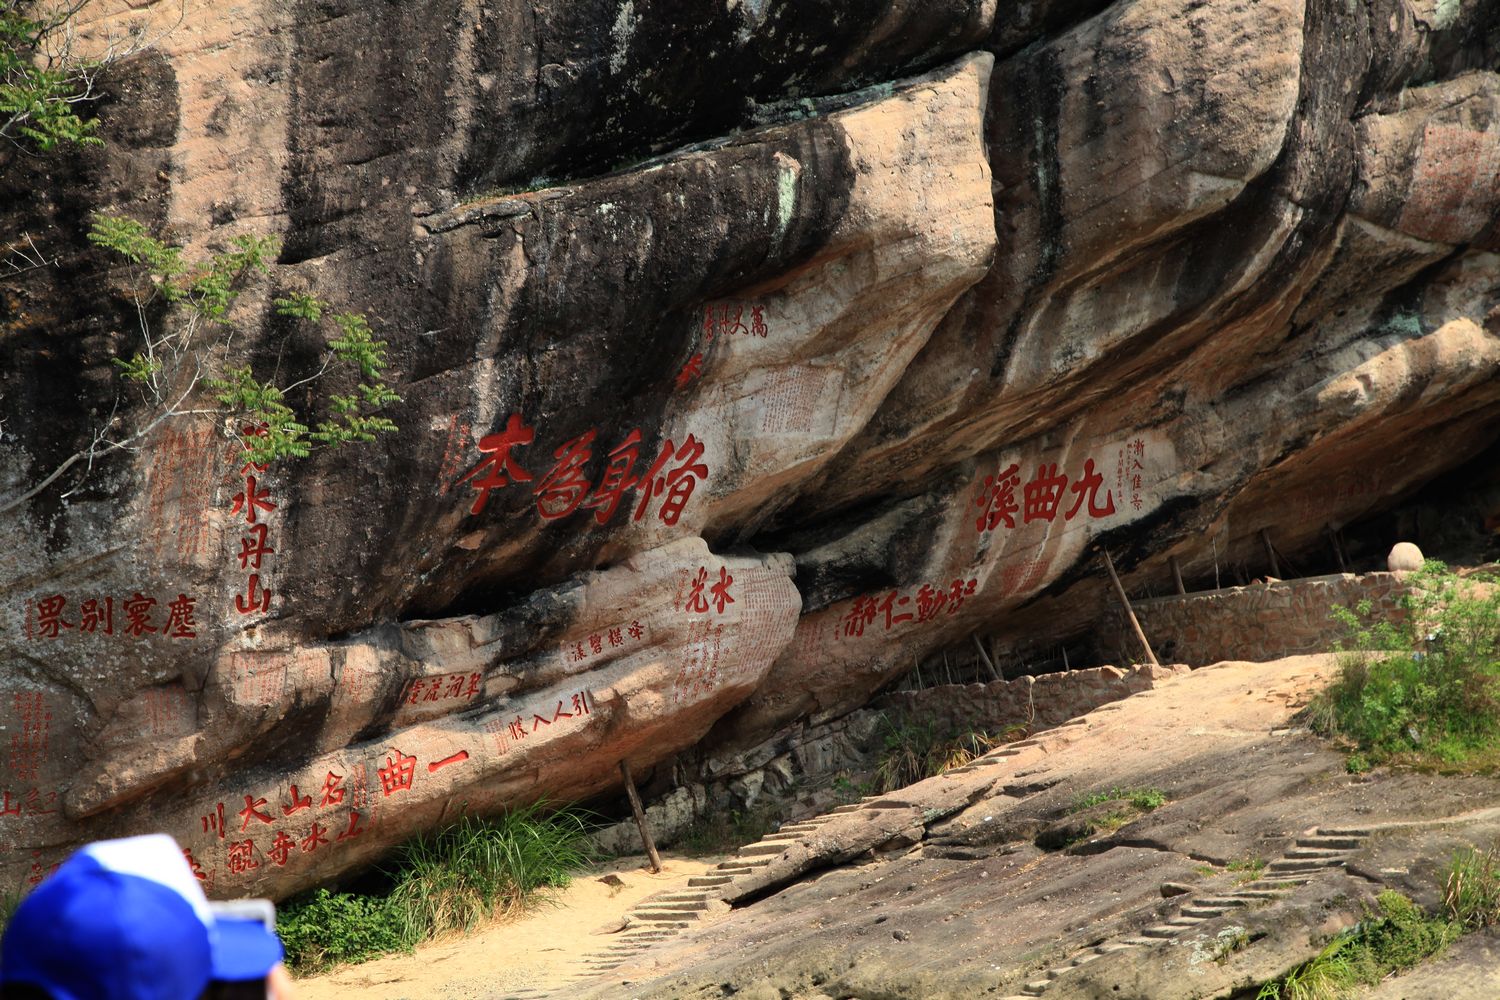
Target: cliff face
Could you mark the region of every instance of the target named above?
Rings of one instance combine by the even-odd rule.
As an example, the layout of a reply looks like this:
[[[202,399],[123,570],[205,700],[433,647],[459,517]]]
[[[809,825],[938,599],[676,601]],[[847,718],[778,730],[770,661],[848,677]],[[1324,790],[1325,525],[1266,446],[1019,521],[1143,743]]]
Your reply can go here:
[[[609,789],[623,757],[643,771],[702,741],[740,749],[856,707],[920,655],[983,630],[1061,635],[1091,614],[1101,588],[1091,547],[1104,543],[1136,585],[1166,580],[1169,555],[1193,574],[1259,545],[1264,527],[1291,553],[1460,465],[1495,440],[1500,385],[1500,7],[1492,0],[1035,3],[1020,15],[988,3],[784,2],[569,4],[188,2],[182,10],[100,1],[79,26],[95,42],[141,19],[164,32],[154,49],[117,67],[101,111],[105,147],[61,157],[0,153],[0,215],[9,241],[30,237],[55,264],[6,276],[0,360],[0,652],[9,874],[25,880],[79,840],[150,826],[177,834],[217,893],[284,893],[352,867],[457,811]],[[119,384],[108,359],[135,351],[140,335],[122,269],[83,239],[91,210],[131,215],[200,257],[247,233],[281,240],[276,266],[237,300],[226,358],[288,385],[316,371],[323,344],[275,316],[271,299],[299,290],[365,313],[390,350],[398,433],[258,471],[242,452],[243,421],[217,413],[202,386],[139,442],[111,449],[160,415]],[[327,395],[314,384],[292,395],[311,408]]]

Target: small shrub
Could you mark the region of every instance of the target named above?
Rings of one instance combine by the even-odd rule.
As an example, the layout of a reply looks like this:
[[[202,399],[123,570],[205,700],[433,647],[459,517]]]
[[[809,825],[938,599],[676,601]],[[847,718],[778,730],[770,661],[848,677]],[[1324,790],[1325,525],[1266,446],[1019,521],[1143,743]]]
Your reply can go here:
[[[931,721],[918,722],[909,720],[893,721],[888,717],[882,717],[883,745],[875,771],[875,786],[878,792],[890,792],[970,762],[1002,744],[1006,740],[983,731],[943,732]]]
[[[1407,618],[1398,626],[1388,622],[1368,623],[1368,601],[1353,610],[1338,608],[1333,615],[1344,623],[1349,634],[1345,643],[1367,651],[1345,655],[1336,681],[1316,697],[1302,718],[1316,731],[1348,740],[1360,756],[1348,764],[1350,772],[1393,758],[1450,769],[1490,757],[1500,740],[1500,588],[1484,577],[1464,582],[1438,562],[1430,562],[1410,578],[1411,590],[1403,600]]]
[[[1262,985],[1256,1000],[1337,1000],[1350,996],[1357,985],[1375,985],[1391,974],[1401,972],[1441,953],[1461,932],[1461,926],[1441,918],[1429,917],[1413,901],[1398,892],[1386,890],[1377,897],[1377,911],[1367,912],[1365,919],[1353,929],[1334,938],[1314,958],[1288,972],[1286,976]]]
[[[1268,863],[1263,859],[1257,858],[1246,858],[1246,859],[1230,861],[1226,866],[1226,870],[1235,875],[1235,884],[1245,884],[1258,880],[1265,872]]]
[[[402,938],[398,922],[386,897],[337,893],[322,888],[293,900],[279,908],[277,930],[286,950],[286,962],[291,971],[299,975],[315,974],[338,965],[362,962],[407,947]]]
[[[1500,850],[1493,848],[1483,852],[1468,848],[1456,854],[1449,866],[1444,889],[1444,907],[1450,918],[1459,924],[1471,928],[1482,928],[1500,923]]]
[[[1118,800],[1126,801],[1135,809],[1141,812],[1149,812],[1159,808],[1167,802],[1167,795],[1161,790],[1156,788],[1128,789],[1115,787],[1106,791],[1096,792],[1078,799],[1074,804],[1070,811],[1076,813],[1103,803]]]

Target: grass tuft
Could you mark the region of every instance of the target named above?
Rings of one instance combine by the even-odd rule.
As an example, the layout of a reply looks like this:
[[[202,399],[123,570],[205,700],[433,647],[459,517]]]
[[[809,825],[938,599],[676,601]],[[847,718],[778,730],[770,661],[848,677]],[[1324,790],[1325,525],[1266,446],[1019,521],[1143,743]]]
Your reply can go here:
[[[893,791],[968,763],[1011,740],[1020,738],[1010,732],[998,736],[982,731],[956,732],[941,730],[931,721],[894,720],[883,716],[881,723],[883,731],[883,746],[875,769],[874,782],[876,790],[881,793]]]
[[[1126,789],[1115,787],[1105,791],[1096,792],[1078,799],[1069,812],[1076,813],[1106,802],[1119,800],[1127,802],[1135,809],[1141,812],[1149,812],[1164,806],[1168,800],[1165,792],[1156,788]]]
[[[1477,929],[1500,924],[1500,851],[1493,847],[1483,853],[1470,847],[1457,853],[1450,864],[1444,888],[1444,907],[1451,920],[1467,928]]]
[[[1343,1000],[1354,995],[1358,986],[1376,984],[1392,974],[1399,973],[1443,952],[1462,931],[1461,925],[1441,917],[1430,917],[1406,896],[1388,889],[1377,897],[1377,911],[1368,912],[1360,924],[1330,941],[1314,958],[1294,968],[1283,977],[1262,985],[1255,1000]]]
[[[582,814],[568,809],[546,814],[540,802],[488,821],[465,816],[454,825],[414,839],[398,849],[388,892],[371,894],[316,890],[281,907],[277,927],[286,948],[288,967],[301,976],[403,950],[409,951],[417,944],[449,933],[470,931],[488,919],[512,914],[538,901],[546,890],[566,886],[572,874],[590,863],[587,842],[588,822]]]
[[[1227,871],[1235,875],[1234,881],[1235,885],[1244,885],[1260,879],[1267,867],[1267,862],[1260,858],[1246,858],[1228,862],[1225,867]]]

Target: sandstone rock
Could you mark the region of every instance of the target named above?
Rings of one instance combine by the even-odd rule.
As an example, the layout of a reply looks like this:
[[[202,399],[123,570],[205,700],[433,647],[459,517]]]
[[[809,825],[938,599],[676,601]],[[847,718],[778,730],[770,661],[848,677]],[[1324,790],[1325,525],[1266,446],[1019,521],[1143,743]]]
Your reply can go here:
[[[1290,557],[1324,543],[1327,528],[1381,513],[1493,442],[1500,395],[1494,2],[1046,0],[1009,11],[981,1],[710,4],[687,21],[670,5],[285,4],[188,2],[182,24],[110,75],[101,148],[43,158],[0,150],[0,224],[38,242],[50,266],[0,265],[0,528],[11,542],[0,554],[0,722],[13,736],[6,802],[22,802],[0,870],[24,879],[84,838],[163,827],[182,837],[218,893],[285,893],[358,865],[409,834],[470,811],[610,792],[622,757],[643,773],[683,755],[719,783],[841,760],[860,734],[833,725],[921,659],[978,634],[1045,644],[1085,635],[1103,600],[1096,546],[1108,546],[1132,591],[1167,586],[1169,556],[1192,578],[1260,559],[1263,531]],[[365,314],[389,351],[397,434],[260,475],[266,509],[246,503],[240,420],[212,411],[165,419],[115,380],[112,361],[174,317],[133,304],[134,280],[84,237],[91,210],[130,214],[198,259],[240,235],[279,237],[274,271],[236,301],[225,359],[288,385],[319,370],[321,339],[275,317],[273,298],[301,290]],[[128,24],[171,28],[168,6],[101,0],[78,37],[97,46]],[[247,507],[264,511],[271,552],[241,555]],[[517,475],[500,482],[493,438],[515,420]],[[315,420],[348,384],[318,384],[292,394]],[[599,493],[613,460],[621,495]],[[214,411],[202,390],[183,409]]]

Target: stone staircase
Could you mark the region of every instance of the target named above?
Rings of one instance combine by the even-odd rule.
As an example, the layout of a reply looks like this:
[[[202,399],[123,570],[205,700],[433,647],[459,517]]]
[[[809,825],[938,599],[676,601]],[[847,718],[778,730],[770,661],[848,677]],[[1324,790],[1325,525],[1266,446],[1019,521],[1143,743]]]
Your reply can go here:
[[[724,886],[767,865],[788,847],[801,841],[831,819],[832,813],[785,825],[761,840],[741,848],[734,857],[720,864],[713,871],[687,878],[687,889],[669,890],[647,897],[628,913],[627,929],[617,935],[603,950],[585,956],[574,984],[613,970],[657,943],[675,936],[717,910],[728,910],[719,898]],[[516,994],[517,1000],[533,1000],[534,994]]]
[[[758,841],[740,848],[734,857],[718,865],[716,870],[688,878],[686,890],[670,890],[648,897],[629,912],[627,929],[619,934],[603,950],[586,955],[569,986],[574,987],[618,968],[659,942],[673,938],[716,910],[714,904],[719,903],[725,886],[770,864],[771,860],[836,817],[863,810],[908,807],[907,803],[880,796],[866,796],[856,803],[844,804],[818,816],[787,824]],[[1023,739],[992,750],[968,763],[945,771],[937,777],[954,780],[984,768],[995,766],[1043,743],[1037,739]],[[524,990],[507,993],[500,1000],[538,1000],[549,995],[546,991]],[[1047,732],[1056,732],[1088,724],[1084,718],[1069,720]]]
[[[1079,950],[1057,965],[1043,971],[1037,979],[1026,984],[1020,993],[1002,1000],[1024,1000],[1044,996],[1053,985],[1073,970],[1106,955],[1125,950],[1158,946],[1205,922],[1238,909],[1271,902],[1290,890],[1302,885],[1331,868],[1341,867],[1373,831],[1363,828],[1317,828],[1299,837],[1284,855],[1266,866],[1265,873],[1254,881],[1228,892],[1187,898],[1174,917],[1133,934]]]
[[[882,796],[867,796],[858,802],[839,806],[821,815],[785,825],[759,841],[747,845],[712,871],[689,877],[685,888],[669,889],[646,898],[629,912],[627,927],[600,950],[584,956],[572,980],[559,990],[523,989],[503,993],[497,1000],[532,1000],[573,995],[580,986],[626,964],[659,943],[674,938],[714,913],[728,911],[721,897],[735,880],[759,871],[785,851],[836,818],[858,811],[909,807],[908,803]],[[1081,949],[1022,988],[1022,992],[1002,1000],[1027,1000],[1040,996],[1072,970],[1116,951],[1152,947],[1174,940],[1185,931],[1236,909],[1268,903],[1331,868],[1341,867],[1373,831],[1362,828],[1317,828],[1303,835],[1255,881],[1220,894],[1186,897],[1174,917],[1126,936]],[[1037,748],[1044,750],[1048,736],[1067,736],[1070,728],[1089,724],[1085,718],[1070,719],[1040,736],[1007,744],[932,779],[956,781]],[[1095,712],[1120,706],[1104,705]]]

